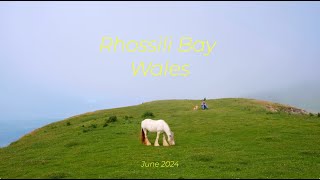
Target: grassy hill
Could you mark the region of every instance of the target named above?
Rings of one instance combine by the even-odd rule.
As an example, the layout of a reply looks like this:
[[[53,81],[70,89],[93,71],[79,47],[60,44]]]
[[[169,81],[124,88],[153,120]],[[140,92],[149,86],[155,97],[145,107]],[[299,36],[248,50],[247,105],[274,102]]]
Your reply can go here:
[[[167,100],[150,102],[135,106],[95,111],[72,117],[40,128],[28,134],[6,147],[0,149],[0,178],[320,178],[320,117],[312,116],[295,111],[291,112],[292,108],[282,105],[250,99],[241,99],[225,98],[227,99],[206,100],[210,110],[192,110],[193,106],[201,103],[201,101],[189,100]],[[140,128],[141,116],[145,111],[150,111],[156,116],[152,119],[164,119],[175,134],[176,145],[168,147],[145,146],[140,143]],[[141,167],[142,161],[151,162],[173,161],[179,166],[169,167]],[[117,116],[117,122],[110,122],[104,127],[105,122],[112,116]],[[149,134],[149,139],[153,145],[156,133]],[[162,146],[162,137],[160,142]]]

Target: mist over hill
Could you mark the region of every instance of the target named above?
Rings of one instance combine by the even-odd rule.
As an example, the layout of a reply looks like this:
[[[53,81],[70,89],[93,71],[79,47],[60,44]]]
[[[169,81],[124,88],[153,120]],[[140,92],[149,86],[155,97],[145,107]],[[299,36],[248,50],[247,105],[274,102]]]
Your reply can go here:
[[[249,98],[262,99],[274,102],[291,105],[314,113],[320,112],[320,84],[316,83],[307,82],[303,83],[302,83],[288,87],[284,87],[272,90],[261,92],[255,94],[247,95],[244,97]]]

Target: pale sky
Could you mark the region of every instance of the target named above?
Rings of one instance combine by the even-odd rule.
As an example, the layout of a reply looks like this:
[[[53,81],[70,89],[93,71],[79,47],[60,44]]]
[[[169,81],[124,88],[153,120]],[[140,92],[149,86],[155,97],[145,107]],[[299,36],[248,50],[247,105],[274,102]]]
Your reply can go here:
[[[320,40],[320,2],[133,2],[0,2],[0,112],[0,122],[63,118],[90,111],[138,104],[142,102],[161,99],[192,99],[234,97],[240,97],[265,91],[281,89],[298,85],[304,82],[319,82],[320,78],[319,44]],[[118,37],[124,41],[135,40],[156,40],[163,36],[171,36],[173,41],[171,53],[115,53],[98,50],[103,36]],[[172,64],[184,65],[189,64],[190,75],[186,77],[161,76],[157,77],[137,75],[133,76],[131,62],[159,63],[165,65],[167,60]],[[217,42],[210,56],[204,56],[199,53],[179,53],[177,49],[180,37],[191,37],[195,40],[207,40],[211,43]]]

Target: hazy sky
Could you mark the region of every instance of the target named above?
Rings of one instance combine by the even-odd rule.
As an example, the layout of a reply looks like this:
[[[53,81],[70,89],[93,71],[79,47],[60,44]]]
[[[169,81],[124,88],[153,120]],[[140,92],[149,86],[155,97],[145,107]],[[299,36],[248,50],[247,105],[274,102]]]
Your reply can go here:
[[[264,91],[280,89],[298,85],[303,82],[319,82],[320,78],[319,44],[320,40],[320,2],[133,2],[0,2],[0,9],[0,122],[20,120],[34,120],[44,118],[65,118],[69,116],[94,110],[137,104],[146,101],[161,99],[191,99],[233,97],[239,97]],[[126,42],[130,40],[156,40],[164,36],[172,36],[172,51],[168,53],[150,53],[109,52],[104,49],[101,53],[99,49],[103,36],[118,37]],[[130,63],[149,62],[165,64],[167,62],[180,65],[189,64],[190,75],[185,77],[158,76],[160,77],[133,75]],[[178,53],[178,48],[180,37],[191,37],[195,40],[207,40],[211,43],[217,42],[210,56],[204,56],[200,53]]]

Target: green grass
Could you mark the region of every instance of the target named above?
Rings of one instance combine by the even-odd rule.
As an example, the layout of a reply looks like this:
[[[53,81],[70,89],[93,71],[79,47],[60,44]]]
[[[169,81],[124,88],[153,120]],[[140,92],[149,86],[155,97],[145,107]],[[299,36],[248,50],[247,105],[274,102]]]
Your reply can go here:
[[[226,98],[227,99],[206,100],[210,110],[192,110],[193,106],[201,103],[201,101],[189,100],[168,100],[148,102],[140,105],[92,112],[72,117],[40,128],[26,135],[9,146],[0,149],[0,178],[140,178],[316,178],[320,178],[320,118],[316,116],[302,115],[295,115],[282,112],[268,112],[263,102],[254,100]],[[141,117],[147,110],[154,114],[154,119],[164,119],[175,133],[176,146],[164,147],[145,146],[140,143],[140,129]],[[178,162],[179,167],[140,167],[143,161],[152,162],[173,161]],[[103,127],[111,116],[117,116],[117,120]],[[157,134],[149,134],[149,140],[153,143]],[[160,142],[162,146],[162,137]]]

